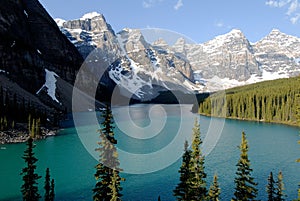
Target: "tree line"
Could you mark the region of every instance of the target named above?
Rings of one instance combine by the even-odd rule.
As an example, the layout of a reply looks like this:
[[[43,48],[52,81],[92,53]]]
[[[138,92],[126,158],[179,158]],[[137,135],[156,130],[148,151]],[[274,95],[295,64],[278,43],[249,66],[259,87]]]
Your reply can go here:
[[[229,89],[224,92],[219,92],[212,94],[202,102],[199,105],[199,114],[210,115],[220,117],[232,118],[249,120],[282,123],[297,125],[297,116],[296,111],[297,103],[300,98],[300,77],[296,77],[294,78],[282,79],[262,82],[245,86]]]
[[[218,182],[218,175],[214,175],[212,183],[209,188],[207,187],[205,167],[205,157],[202,152],[201,148],[202,142],[201,138],[200,125],[197,118],[192,131],[192,143],[190,149],[187,140],[184,144],[184,152],[182,158],[182,163],[179,171],[179,182],[173,191],[174,198],[179,201],[220,201],[221,189]],[[126,180],[120,176],[121,169],[116,147],[117,141],[114,136],[113,116],[110,107],[107,106],[102,115],[103,119],[101,129],[98,131],[100,135],[99,147],[96,149],[99,153],[99,162],[95,167],[96,171],[94,175],[96,183],[93,189],[93,201],[122,201],[122,183]],[[234,180],[235,188],[232,198],[233,201],[252,201],[257,200],[258,189],[256,188],[257,184],[252,174],[252,170],[250,161],[248,157],[248,152],[249,148],[246,134],[242,131],[241,143],[239,147],[240,153],[240,157],[236,165],[236,175]],[[42,197],[38,194],[37,181],[41,177],[35,173],[37,159],[34,155],[33,149],[34,147],[32,136],[27,140],[27,149],[25,150],[23,158],[27,165],[22,171],[23,179],[24,183],[21,188],[23,200],[38,200]],[[276,182],[271,171],[268,177],[268,183],[266,187],[266,192],[268,197],[268,201],[282,201],[286,200],[286,196],[284,190],[283,176],[281,171],[279,171]],[[49,169],[47,169],[45,179],[45,200],[54,200],[54,180],[50,181]],[[297,201],[300,201],[300,189],[299,187]],[[158,201],[162,200],[158,194]]]

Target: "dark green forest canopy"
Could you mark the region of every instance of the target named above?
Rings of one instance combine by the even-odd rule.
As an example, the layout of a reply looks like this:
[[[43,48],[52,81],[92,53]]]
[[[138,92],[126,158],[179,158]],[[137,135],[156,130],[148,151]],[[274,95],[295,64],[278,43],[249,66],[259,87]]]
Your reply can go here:
[[[224,92],[218,92],[212,94],[202,102],[199,104],[199,112],[200,114],[239,119],[260,121],[282,123],[293,125],[299,125],[296,120],[297,114],[297,108],[300,102],[300,77],[294,77],[292,78],[288,78],[269,81],[262,82],[235,88],[229,89]]]

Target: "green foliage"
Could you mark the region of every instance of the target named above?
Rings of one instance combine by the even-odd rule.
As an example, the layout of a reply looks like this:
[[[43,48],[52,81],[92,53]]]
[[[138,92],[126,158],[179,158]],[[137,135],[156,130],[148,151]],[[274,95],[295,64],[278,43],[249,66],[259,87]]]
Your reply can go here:
[[[300,77],[296,77],[296,78],[280,79],[279,80],[267,81],[236,88],[226,90],[225,95],[224,92],[215,93],[205,100],[199,105],[199,113],[201,114],[208,115],[231,118],[251,120],[260,121],[282,123],[297,125],[297,106],[296,102],[299,101],[300,87]]]
[[[36,172],[35,174],[36,167],[35,163],[39,160],[34,156],[33,148],[36,146],[33,143],[33,139],[30,137],[27,142],[27,148],[24,152],[24,156],[22,157],[25,161],[26,165],[26,167],[22,169],[21,175],[23,175],[23,184],[21,188],[21,191],[23,196],[23,200],[26,201],[37,201],[41,197],[38,192],[38,185],[37,180],[41,178]]]
[[[240,158],[236,166],[237,166],[236,176],[235,181],[234,181],[236,185],[233,199],[231,200],[240,201],[246,201],[255,200],[257,195],[257,189],[254,187],[258,184],[254,182],[254,178],[251,175],[252,170],[250,167],[250,161],[248,158],[248,144],[245,133],[243,131],[242,133],[242,138],[241,143],[239,147],[241,154],[240,153]]]
[[[36,138],[40,136],[41,134],[41,127],[40,129],[41,125],[40,126],[41,122],[40,118],[31,118],[31,115],[29,115],[28,120],[28,126],[29,134],[32,138]]]
[[[8,129],[8,122],[6,116],[2,117],[0,119],[0,131],[4,131]]]
[[[51,182],[50,187],[49,200],[52,201],[54,200],[55,196],[55,186],[54,179],[52,179]]]
[[[45,196],[44,194],[45,201],[49,201],[50,191],[50,172],[48,167],[46,170],[45,183],[44,187],[45,191]]]
[[[46,170],[45,182],[44,187],[45,192],[44,196],[44,200],[47,201],[53,201],[54,199],[54,180],[53,178],[51,182],[50,179],[51,179],[50,176],[50,171],[48,167]]]
[[[206,178],[206,174],[204,170],[205,169],[204,164],[205,158],[200,148],[202,144],[200,128],[200,125],[197,118],[196,117],[193,129],[192,154],[191,152],[191,183],[192,199],[197,200],[205,200],[205,199],[207,195],[206,183],[205,178]]]
[[[121,170],[119,167],[120,164],[118,158],[118,154],[115,145],[117,141],[114,136],[113,128],[113,117],[111,111],[111,109],[107,105],[106,110],[102,113],[103,122],[101,123],[102,127],[100,130],[99,129],[101,141],[98,143],[100,147],[96,149],[100,153],[100,157],[99,162],[96,166],[96,172],[95,174],[96,184],[93,190],[94,195],[93,196],[93,200],[98,201],[121,200],[121,181],[124,181],[124,179],[120,177],[119,173]]]
[[[284,201],[286,196],[284,192],[284,188],[283,177],[283,175],[281,171],[278,174],[278,175],[276,183],[275,199],[275,201]]]
[[[176,187],[173,191],[174,195],[178,201],[187,201],[192,200],[191,177],[192,176],[191,169],[191,152],[188,148],[188,143],[189,142],[185,141],[184,148],[184,153],[182,159],[182,164],[178,172],[180,173],[180,182],[178,183]]]
[[[221,190],[218,183],[218,178],[216,174],[214,176],[212,185],[210,187],[208,194],[208,201],[217,201],[221,200],[219,198],[221,191]]]
[[[273,177],[273,173],[271,171],[270,174],[268,178],[268,183],[266,189],[266,191],[268,195],[268,201],[275,201],[275,182]]]
[[[205,182],[206,174],[204,171],[204,156],[200,148],[202,143],[200,130],[200,126],[197,119],[195,119],[195,125],[194,123],[193,133],[192,150],[188,150],[188,141],[185,142],[184,151],[182,162],[182,164],[179,171],[180,175],[180,181],[173,192],[175,197],[179,200],[205,200],[207,196],[206,181]]]

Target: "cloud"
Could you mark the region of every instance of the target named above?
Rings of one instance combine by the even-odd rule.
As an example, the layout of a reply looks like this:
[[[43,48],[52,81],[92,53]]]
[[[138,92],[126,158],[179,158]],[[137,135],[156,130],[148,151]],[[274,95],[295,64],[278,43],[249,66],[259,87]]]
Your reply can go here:
[[[297,10],[299,7],[298,1],[296,0],[292,2],[291,3],[288,9],[287,14],[288,15],[290,15],[297,11]]]
[[[222,21],[224,20],[217,20],[219,21],[215,21],[214,26],[218,28],[228,28],[229,29],[233,27],[231,25],[227,25]]]
[[[144,8],[149,8],[153,7],[157,4],[162,2],[164,0],[147,0],[143,1],[143,4],[142,4]]]
[[[177,5],[174,5],[174,9],[177,10],[179,10],[183,5],[183,0],[177,0],[179,1],[175,4]]]
[[[300,14],[298,14],[296,15],[290,19],[290,20],[292,24],[296,24],[300,18]]]
[[[290,0],[278,0],[280,1],[276,0],[269,0],[266,2],[266,6],[267,5],[271,7],[276,7],[280,8],[290,3],[292,1]]]
[[[266,5],[272,7],[278,8],[282,8],[286,6],[288,7],[286,13],[285,13],[289,18],[292,24],[296,24],[300,19],[300,7],[299,0],[269,0],[265,2]]]

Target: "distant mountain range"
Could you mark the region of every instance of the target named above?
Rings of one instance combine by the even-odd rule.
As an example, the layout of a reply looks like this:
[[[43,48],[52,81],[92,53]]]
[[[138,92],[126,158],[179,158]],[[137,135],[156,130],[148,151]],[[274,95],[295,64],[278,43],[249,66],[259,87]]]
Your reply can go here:
[[[0,3],[0,59],[0,91],[2,95],[0,107],[5,106],[4,102],[9,102],[27,112],[24,117],[31,112],[33,107],[36,111],[42,112],[49,121],[59,114],[71,111],[73,86],[78,72],[84,64],[88,64],[92,73],[108,68],[100,81],[89,77],[84,77],[83,85],[100,84],[97,93],[97,97],[103,97],[106,101],[116,87],[120,96],[143,101],[151,101],[163,94],[162,99],[167,103],[171,100],[167,90],[178,91],[183,95],[204,92],[209,92],[240,85],[271,79],[295,76],[300,73],[300,39],[296,37],[287,35],[277,30],[272,30],[270,34],[254,44],[250,43],[241,31],[235,30],[202,44],[190,44],[180,37],[174,45],[168,45],[162,38],[150,44],[144,37],[141,30],[133,29],[124,29],[117,34],[106,21],[103,15],[96,13],[88,13],[79,19],[67,21],[59,19],[53,20],[38,0],[22,0],[18,1],[8,0]]]
[[[296,37],[285,34],[276,29],[272,30],[270,34],[255,43],[250,43],[249,41],[240,30],[234,29],[225,35],[221,35],[209,41],[202,44],[188,44],[184,38],[179,38],[174,45],[168,45],[162,38],[151,44],[146,41],[141,30],[135,29],[125,29],[116,34],[112,28],[106,21],[103,15],[95,13],[89,13],[79,19],[67,21],[60,19],[55,19],[61,30],[67,37],[77,48],[85,59],[93,50],[101,49],[102,54],[101,56],[106,62],[105,66],[109,65],[109,77],[118,85],[134,94],[136,98],[145,100],[153,98],[159,91],[168,89],[182,91],[186,93],[201,92],[209,92],[231,87],[248,84],[261,81],[295,76],[300,74],[300,39]],[[100,63],[101,59],[88,62]]]

